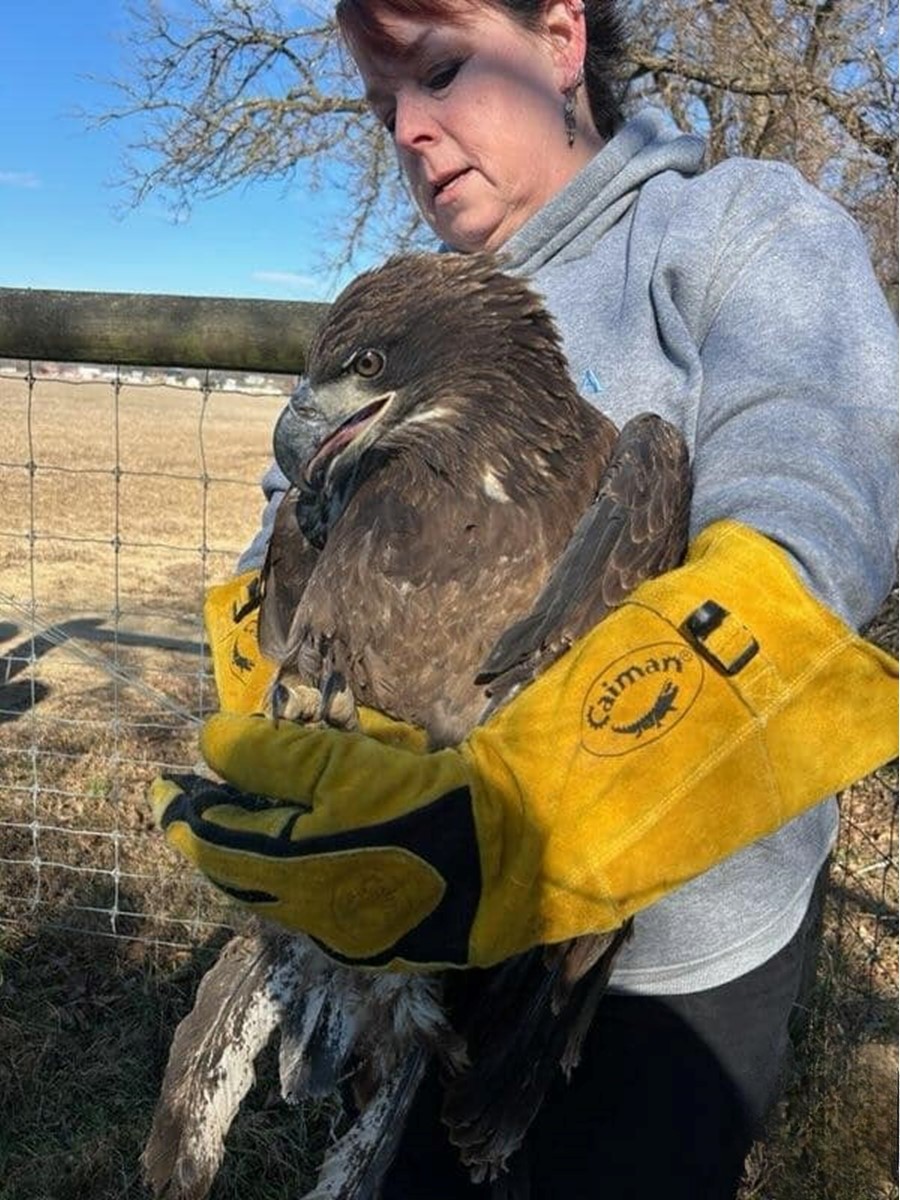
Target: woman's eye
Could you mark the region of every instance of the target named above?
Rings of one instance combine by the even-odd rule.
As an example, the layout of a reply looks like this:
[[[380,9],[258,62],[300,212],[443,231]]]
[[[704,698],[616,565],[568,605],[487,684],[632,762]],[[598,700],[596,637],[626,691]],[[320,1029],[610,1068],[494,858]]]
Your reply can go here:
[[[426,86],[433,91],[439,91],[449,86],[457,75],[462,65],[462,61],[458,60],[436,67],[426,76]]]
[[[370,348],[360,351],[353,360],[353,370],[360,376],[364,378],[372,378],[380,374],[385,365],[385,356],[378,350]]]

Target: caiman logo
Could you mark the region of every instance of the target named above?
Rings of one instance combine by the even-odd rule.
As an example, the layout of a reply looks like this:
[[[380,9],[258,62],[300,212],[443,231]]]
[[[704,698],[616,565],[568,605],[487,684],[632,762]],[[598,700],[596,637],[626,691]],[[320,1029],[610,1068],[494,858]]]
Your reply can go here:
[[[255,650],[257,645],[258,627],[258,615],[251,616],[261,605],[261,595],[259,577],[254,577],[247,586],[244,604],[233,601],[231,615],[234,630],[230,661],[231,674],[239,678],[247,672],[252,671],[256,664]]]
[[[256,664],[257,628],[258,623],[257,618],[253,617],[238,628],[234,632],[230,658],[230,673],[239,678],[245,673],[253,670]]]
[[[639,649],[612,662],[593,681],[585,697],[582,718],[582,744],[587,751],[598,756],[617,756],[650,744],[672,729],[685,715],[695,700],[703,683],[704,671],[702,660],[682,643],[657,643]]]

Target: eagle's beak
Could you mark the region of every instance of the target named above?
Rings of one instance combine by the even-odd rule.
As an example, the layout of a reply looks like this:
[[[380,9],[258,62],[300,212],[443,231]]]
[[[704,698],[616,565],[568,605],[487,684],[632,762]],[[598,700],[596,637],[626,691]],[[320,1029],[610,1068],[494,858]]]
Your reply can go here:
[[[287,406],[279,416],[273,435],[274,456],[279,467],[294,486],[302,486],[306,466],[333,424],[318,407],[308,382],[304,377],[292,395]]]
[[[363,448],[358,439],[376,422],[383,411],[393,397],[393,393],[389,392],[377,398],[353,412],[343,421],[321,442],[312,458],[308,461],[304,473],[305,482],[311,483],[328,469],[328,464],[347,447],[356,442],[357,453]]]
[[[373,442],[378,435],[377,427],[388,410],[396,394],[392,389],[374,397],[354,379],[345,378],[317,388],[309,393],[312,409],[324,418],[325,425],[315,446],[303,469],[303,482],[308,486],[320,487],[339,458],[356,460],[365,448]]]
[[[396,394],[393,390],[374,397],[354,380],[343,379],[313,389],[305,378],[292,395],[288,405],[279,418],[274,433],[274,453],[279,466],[294,486],[320,488],[334,463],[352,447],[352,458],[356,459],[378,434],[374,428],[389,408]]]

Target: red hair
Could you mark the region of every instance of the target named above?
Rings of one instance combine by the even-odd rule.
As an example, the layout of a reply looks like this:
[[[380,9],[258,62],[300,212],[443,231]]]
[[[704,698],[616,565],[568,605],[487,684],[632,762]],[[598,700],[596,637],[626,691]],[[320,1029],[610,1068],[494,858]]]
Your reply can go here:
[[[391,56],[402,52],[403,47],[391,34],[383,22],[384,17],[395,17],[454,23],[465,19],[460,10],[465,6],[476,8],[482,2],[490,7],[505,8],[506,4],[493,0],[338,0],[336,7],[336,20],[348,45],[357,45],[376,55]]]
[[[398,17],[428,22],[465,23],[467,10],[491,9],[501,12],[527,30],[538,32],[541,28],[547,0],[337,0],[336,18],[345,40],[351,48],[355,45],[377,56],[388,57],[402,55],[404,48],[389,32],[383,18]],[[610,138],[622,121],[616,76],[622,51],[622,31],[614,0],[585,0],[585,17],[588,43],[584,63],[585,81],[594,124],[603,138]]]

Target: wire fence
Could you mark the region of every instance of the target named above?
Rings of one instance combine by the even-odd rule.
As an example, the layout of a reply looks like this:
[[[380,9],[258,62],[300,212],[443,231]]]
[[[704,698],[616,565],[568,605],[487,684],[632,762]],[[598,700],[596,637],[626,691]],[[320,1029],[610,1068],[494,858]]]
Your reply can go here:
[[[146,787],[156,770],[196,766],[196,725],[215,703],[200,617],[205,587],[232,572],[237,554],[259,521],[258,478],[270,455],[271,428],[295,378],[58,364],[6,361],[0,369],[0,421],[5,432],[0,461],[0,786],[0,920],[38,919],[76,931],[190,942],[222,917],[215,899],[173,860],[147,828]]]
[[[146,790],[155,773],[198,767],[197,725],[216,703],[200,618],[205,588],[232,573],[237,555],[257,529],[261,504],[258,480],[271,455],[271,430],[296,377],[200,370],[0,358],[0,824],[0,927],[56,932],[80,941],[102,938],[143,947],[194,948],[231,919],[212,889],[167,848],[150,821]],[[858,783],[841,797],[842,828],[832,864],[815,1014],[821,1028],[812,1062],[833,1071],[821,1088],[834,1087],[833,1067],[867,1046],[890,1052],[894,1066],[876,1090],[896,1090],[896,1024],[898,845],[896,764]],[[897,653],[896,603],[887,605],[870,635]],[[896,1196],[896,1172],[881,1191],[854,1192],[850,1183],[846,1195]],[[746,1200],[770,1196],[769,1183],[750,1183]],[[833,1144],[842,1119],[825,1129],[824,1144]],[[790,1159],[803,1136],[792,1128]],[[805,1079],[805,1095],[816,1095],[816,1083]],[[827,1168],[847,1177],[846,1162]],[[864,1167],[867,1180],[884,1169]]]
[[[216,703],[201,623],[202,597],[209,584],[230,575],[238,553],[256,529],[261,501],[257,481],[269,458],[271,429],[296,376],[243,376],[225,372],[0,360],[0,422],[6,432],[0,465],[0,787],[0,921],[38,914],[74,930],[188,942],[222,916],[215,899],[150,836],[145,798],[147,783],[159,769],[189,769],[196,764],[196,725]],[[886,771],[851,790],[843,805],[843,831],[834,862],[845,892],[867,901],[852,923],[872,972],[892,971],[897,919],[896,778]],[[874,635],[884,644],[896,643],[896,621],[887,608]]]

